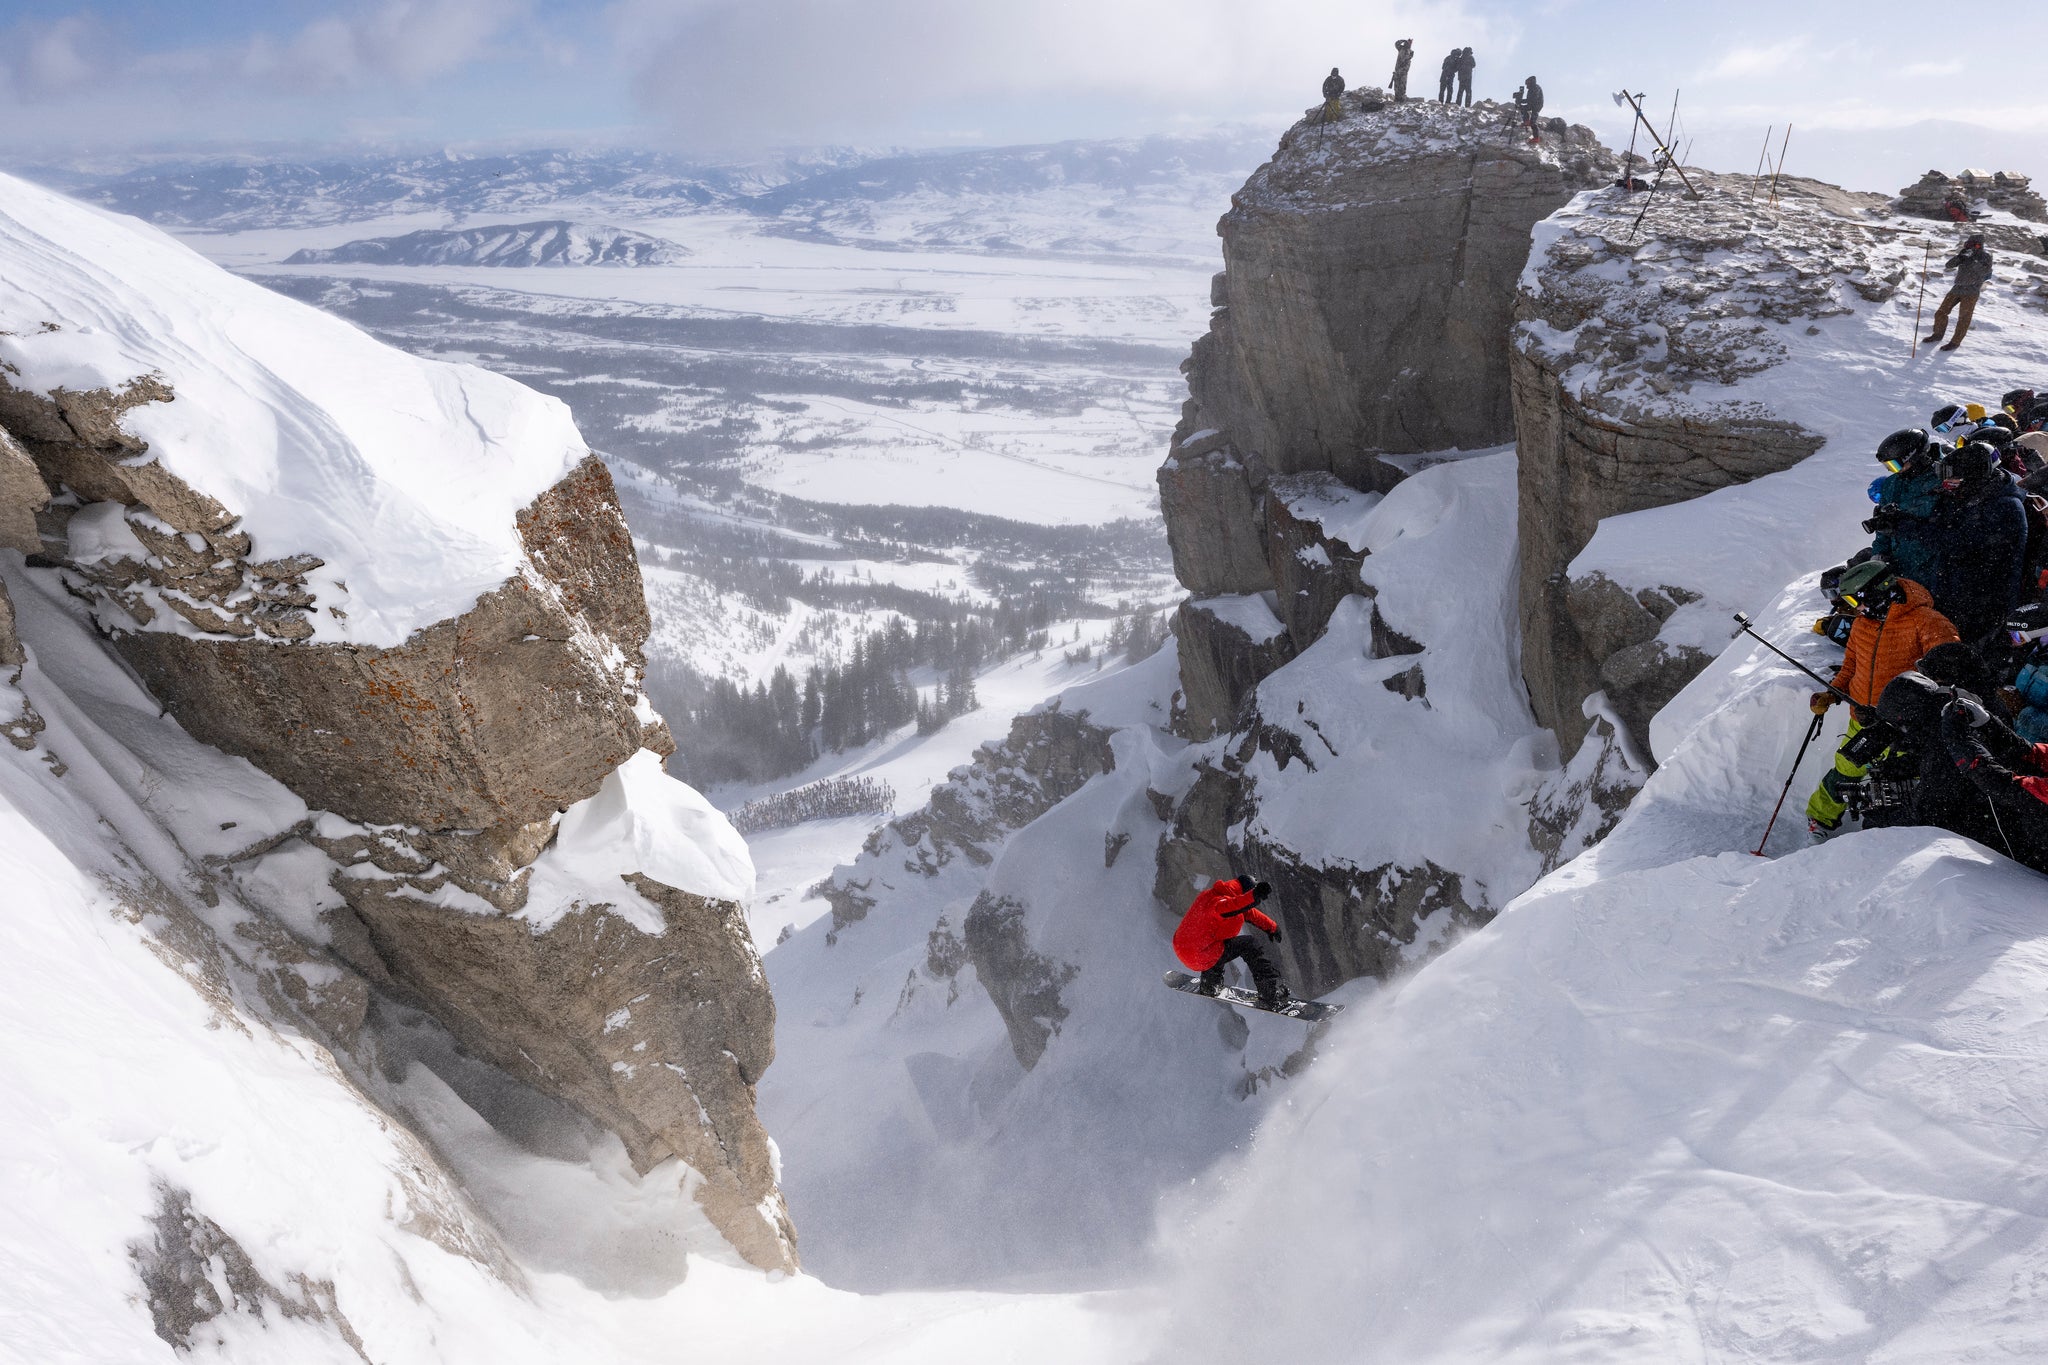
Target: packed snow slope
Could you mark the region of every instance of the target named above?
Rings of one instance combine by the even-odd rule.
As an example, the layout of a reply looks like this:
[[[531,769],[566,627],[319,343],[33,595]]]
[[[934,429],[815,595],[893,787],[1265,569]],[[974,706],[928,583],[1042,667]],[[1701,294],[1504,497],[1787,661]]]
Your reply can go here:
[[[1492,925],[1422,971],[1395,999],[1337,1020],[1329,1048],[1239,1165],[1186,1200],[1166,1235],[1183,1254],[1178,1313],[1201,1316],[1203,1331],[1152,1358],[1230,1360],[1248,1353],[1312,1362],[1948,1361],[2037,1358],[2048,1349],[2048,1185],[2043,1084],[2048,1081],[2048,950],[2039,877],[1965,842],[1922,829],[1861,834],[1772,863],[1733,851],[1523,897]],[[1257,1267],[1257,1313],[1209,1313],[1214,1286]]]

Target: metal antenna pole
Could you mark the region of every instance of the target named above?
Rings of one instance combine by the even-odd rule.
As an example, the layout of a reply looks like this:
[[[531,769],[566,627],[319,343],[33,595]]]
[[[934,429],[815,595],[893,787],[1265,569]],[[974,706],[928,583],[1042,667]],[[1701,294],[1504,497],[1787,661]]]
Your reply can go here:
[[[1775,209],[1777,205],[1778,183],[1785,157],[1785,149],[1789,144],[1789,137],[1792,130],[1792,124],[1788,123],[1777,164],[1775,168],[1770,196],[1770,206]]]
[[[1753,177],[1752,192],[1748,199],[1752,204],[1761,182],[1761,171],[1768,160],[1768,146],[1769,138],[1776,129],[1773,125],[1768,127],[1760,154],[1758,166]]]
[[[1653,143],[1679,175],[1694,199],[1702,196],[1686,175],[1682,166],[1678,164],[1678,159],[1656,132],[1654,126],[1649,123],[1637,97],[1623,90],[1618,97],[1627,102],[1633,111],[1636,119],[1652,139]]]

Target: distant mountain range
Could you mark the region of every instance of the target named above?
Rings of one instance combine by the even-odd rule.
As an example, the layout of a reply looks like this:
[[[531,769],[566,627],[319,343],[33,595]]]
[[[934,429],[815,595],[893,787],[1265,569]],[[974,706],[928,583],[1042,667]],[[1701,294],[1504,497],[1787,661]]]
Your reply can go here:
[[[1270,134],[1222,131],[1193,136],[1167,136],[958,151],[862,151],[845,148],[806,150],[764,162],[710,166],[665,153],[625,149],[581,151],[543,149],[485,156],[450,152],[426,156],[375,154],[290,160],[233,156],[154,161],[116,170],[60,165],[23,166],[22,173],[93,203],[173,228],[235,230],[349,223],[408,213],[443,212],[457,220],[505,217],[571,201],[603,206],[606,218],[667,215],[722,209],[806,222],[825,207],[887,200],[976,198],[1084,191],[1105,197],[1189,194],[1211,204],[1271,152]]]
[[[465,229],[423,230],[397,236],[362,239],[329,249],[302,249],[286,259],[288,265],[344,263],[431,266],[647,266],[679,263],[691,253],[672,241],[617,227],[556,220]]]

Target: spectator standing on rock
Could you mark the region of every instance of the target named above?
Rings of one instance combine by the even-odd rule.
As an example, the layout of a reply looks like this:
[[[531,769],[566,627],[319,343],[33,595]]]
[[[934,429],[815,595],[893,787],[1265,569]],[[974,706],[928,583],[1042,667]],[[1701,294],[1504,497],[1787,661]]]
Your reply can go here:
[[[1457,76],[1457,95],[1455,103],[1468,108],[1473,104],[1472,83],[1476,62],[1472,47],[1461,49],[1456,70]]]
[[[1393,100],[1398,103],[1407,100],[1407,82],[1413,56],[1413,39],[1404,38],[1396,41],[1397,57],[1391,80]]]
[[[1962,250],[1947,261],[1944,268],[1957,271],[1955,281],[1940,303],[1933,321],[1933,331],[1923,341],[1929,344],[1939,342],[1947,331],[1949,316],[1952,310],[1956,313],[1956,333],[1952,340],[1939,348],[1944,351],[1953,351],[1960,345],[1969,328],[1981,290],[1992,274],[1993,266],[1981,235],[1973,235],[1966,242]]]
[[[1515,103],[1522,112],[1523,124],[1528,129],[1531,143],[1540,142],[1540,117],[1544,102],[1544,93],[1534,75],[1527,78],[1522,88],[1516,92]]]
[[[1341,117],[1342,110],[1340,100],[1347,87],[1337,67],[1333,67],[1330,74],[1321,85],[1324,102],[1323,118],[1325,122],[1335,121]]]
[[[1441,67],[1438,98],[1439,103],[1447,104],[1452,101],[1455,82],[1463,50],[1454,48],[1445,58]]]

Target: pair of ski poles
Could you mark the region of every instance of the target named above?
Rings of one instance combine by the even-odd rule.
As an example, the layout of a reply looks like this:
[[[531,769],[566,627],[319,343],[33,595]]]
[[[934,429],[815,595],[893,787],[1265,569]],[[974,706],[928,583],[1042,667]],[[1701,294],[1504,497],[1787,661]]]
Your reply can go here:
[[[1759,845],[1752,852],[1754,856],[1766,856],[1764,850],[1808,748],[1819,735],[1825,723],[1825,716],[1815,715],[1799,748]],[[1782,650],[1754,630],[1751,618],[1746,613],[1738,612],[1733,615],[1741,631],[1749,635],[1779,657],[1820,684],[1823,688],[1853,705],[1857,705],[1846,692]]]

